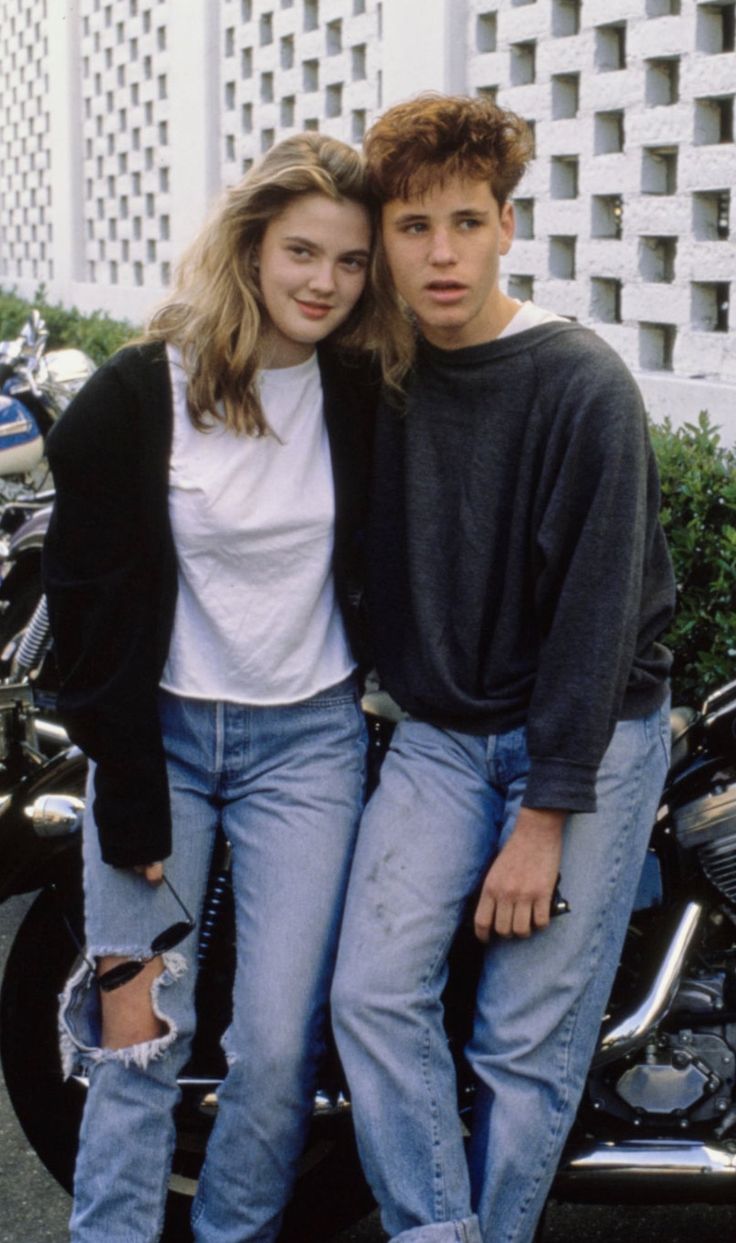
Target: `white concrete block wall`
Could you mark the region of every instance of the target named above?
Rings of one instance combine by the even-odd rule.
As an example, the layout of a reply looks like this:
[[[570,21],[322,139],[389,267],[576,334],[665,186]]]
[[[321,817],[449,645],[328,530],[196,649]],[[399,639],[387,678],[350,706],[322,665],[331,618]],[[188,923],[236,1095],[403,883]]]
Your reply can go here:
[[[35,283],[50,283],[54,276],[54,242],[51,213],[53,188],[50,175],[51,159],[49,99],[49,36],[47,28],[47,0],[27,0],[19,6],[18,0],[0,0],[0,57],[3,68],[0,92],[0,154],[2,163],[0,177],[0,283],[11,284],[26,280]]]
[[[707,407],[732,440],[736,437],[736,162],[733,110],[736,93],[736,55],[733,50],[733,2],[727,0],[566,0],[472,0],[468,11],[469,88],[486,91],[534,123],[537,156],[518,190],[526,218],[534,217],[534,236],[516,241],[504,266],[509,291],[532,291],[536,301],[592,326],[618,350],[638,376],[652,409],[680,421]],[[716,191],[722,194],[729,221],[718,230]],[[723,119],[714,110],[713,99],[724,100]],[[620,231],[611,221],[620,211]]]
[[[703,406],[736,437],[736,192],[734,0],[0,0],[0,47],[5,68],[0,94],[0,150],[3,186],[0,208],[0,283],[30,296],[42,281],[51,296],[87,309],[100,306],[138,321],[164,293],[174,264],[220,187],[234,182],[273,141],[304,127],[319,128],[355,144],[382,107],[422,90],[488,92],[535,124],[537,156],[518,190],[520,233],[503,268],[508,288],[591,325],[615,347],[637,374],[653,410],[686,419]]]
[[[376,113],[380,92],[379,6],[372,0],[357,3],[333,0],[278,2],[274,0],[222,0],[220,5],[221,91],[220,133],[222,181],[228,184],[238,179],[246,168],[277,140],[302,129],[317,128],[344,141],[359,143],[369,118]]]
[[[75,273],[76,279],[97,286],[144,287],[158,292],[168,281],[171,261],[171,148],[170,103],[171,63],[169,51],[168,1],[138,0],[102,5],[95,0],[81,0],[81,88],[84,192],[83,197],[84,248],[82,270]]]

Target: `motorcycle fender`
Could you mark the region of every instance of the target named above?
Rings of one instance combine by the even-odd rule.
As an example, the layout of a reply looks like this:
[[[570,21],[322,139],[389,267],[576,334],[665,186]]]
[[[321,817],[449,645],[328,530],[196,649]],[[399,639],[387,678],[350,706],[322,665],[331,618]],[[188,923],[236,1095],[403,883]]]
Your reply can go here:
[[[5,601],[1,608],[6,609],[12,602],[18,585],[28,577],[38,578],[40,594],[40,563],[50,510],[45,508],[23,522],[10,538],[5,537],[4,541],[3,559],[0,565],[0,601]]]
[[[53,506],[49,505],[35,511],[13,534],[10,541],[9,552],[10,559],[16,559],[29,552],[41,552]]]
[[[78,830],[64,837],[39,837],[24,810],[40,795],[55,793],[73,793],[79,796],[83,792],[86,770],[86,759],[74,746],[54,757],[19,782],[0,799],[0,903],[12,896],[36,890],[68,875],[70,868],[81,868],[81,835]]]

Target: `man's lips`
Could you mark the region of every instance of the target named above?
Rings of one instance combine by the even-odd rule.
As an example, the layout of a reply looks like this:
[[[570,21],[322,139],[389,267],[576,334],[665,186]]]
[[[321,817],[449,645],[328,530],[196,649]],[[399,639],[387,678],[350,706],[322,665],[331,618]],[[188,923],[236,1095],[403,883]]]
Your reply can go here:
[[[302,312],[307,318],[314,319],[321,319],[327,316],[333,308],[328,304],[314,302],[310,302],[297,299],[297,304]]]
[[[467,291],[467,287],[459,282],[455,281],[432,281],[425,286],[425,290],[433,301],[444,304],[451,304],[462,299]]]

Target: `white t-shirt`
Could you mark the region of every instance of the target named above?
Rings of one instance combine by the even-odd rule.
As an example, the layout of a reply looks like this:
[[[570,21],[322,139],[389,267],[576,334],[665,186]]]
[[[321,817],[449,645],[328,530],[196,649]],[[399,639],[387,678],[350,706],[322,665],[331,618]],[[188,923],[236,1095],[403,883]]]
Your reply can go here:
[[[259,378],[261,402],[268,423],[278,437],[237,435],[215,419],[204,434],[193,427],[186,406],[186,376],[177,351],[167,346],[174,401],[174,430],[169,472],[169,508],[178,561],[178,596],[170,647],[161,686],[183,696],[258,705],[297,702],[346,678],[354,666],[335,596],[332,572],[335,504],[330,449],[324,420],[321,381],[316,354],[299,366],[262,372]]]
[[[542,323],[564,321],[566,318],[537,306],[529,300],[522,302],[517,301],[517,309],[512,318],[496,339],[513,335],[520,332],[525,331]]]

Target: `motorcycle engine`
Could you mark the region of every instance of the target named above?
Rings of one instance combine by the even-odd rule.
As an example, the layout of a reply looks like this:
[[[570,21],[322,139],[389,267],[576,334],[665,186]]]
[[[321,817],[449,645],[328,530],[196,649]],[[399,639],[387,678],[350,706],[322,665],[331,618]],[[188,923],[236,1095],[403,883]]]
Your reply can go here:
[[[736,781],[724,786],[718,786],[706,795],[692,801],[673,812],[673,820],[679,844],[686,850],[695,848],[700,863],[706,875],[724,897],[736,908]]]
[[[626,1122],[644,1130],[648,1128],[682,1130],[699,1123],[726,1120],[729,1129],[736,1082],[736,1023],[719,1023],[719,1012],[725,1011],[724,991],[731,993],[723,972],[684,980],[669,1016],[671,1030],[658,1031],[642,1050],[621,1062],[612,1064],[590,1075],[589,1086],[593,1107],[597,1112]],[[677,1026],[679,1014],[683,1026]]]

